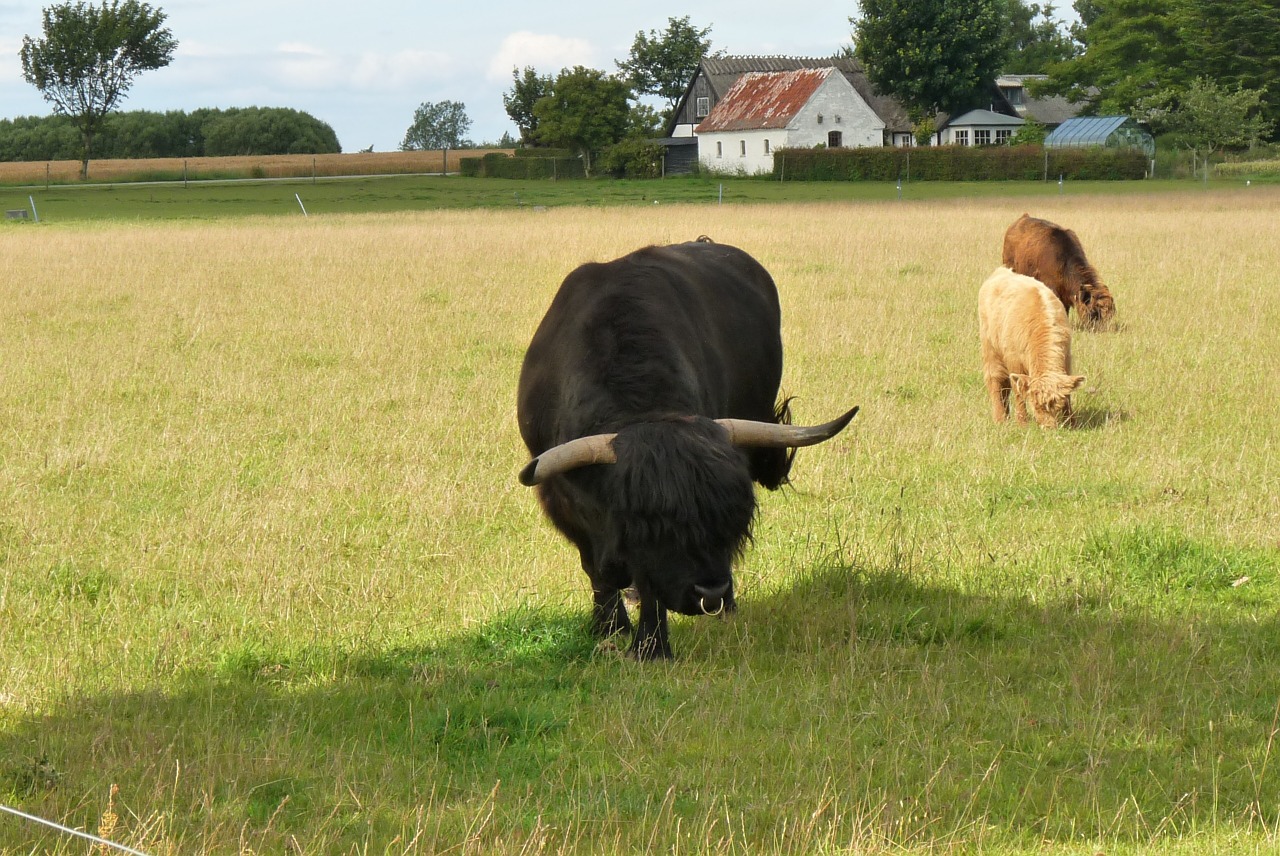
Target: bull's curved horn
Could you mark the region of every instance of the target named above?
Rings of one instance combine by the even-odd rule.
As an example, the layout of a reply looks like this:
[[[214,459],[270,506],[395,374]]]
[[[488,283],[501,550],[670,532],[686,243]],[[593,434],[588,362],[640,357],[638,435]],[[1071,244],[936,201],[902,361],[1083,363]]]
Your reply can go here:
[[[715,421],[729,432],[730,441],[737,446],[762,447],[799,447],[813,445],[829,439],[844,429],[860,409],[856,406],[831,422],[815,426],[801,426],[737,419],[719,419]]]
[[[616,432],[587,436],[575,439],[551,448],[531,460],[520,472],[519,481],[526,486],[536,485],[555,475],[592,464],[616,463],[617,457],[612,445]]]

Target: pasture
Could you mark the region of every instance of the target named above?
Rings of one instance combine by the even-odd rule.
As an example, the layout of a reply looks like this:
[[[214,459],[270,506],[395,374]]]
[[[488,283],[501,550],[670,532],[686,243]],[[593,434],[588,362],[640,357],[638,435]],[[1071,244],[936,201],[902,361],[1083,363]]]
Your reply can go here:
[[[244,853],[1268,853],[1280,851],[1280,379],[1279,188],[921,201],[444,211],[134,223],[84,222],[0,230],[0,803],[157,854]],[[842,436],[797,455],[792,488],[762,495],[753,543],[738,568],[739,613],[725,620],[672,617],[673,662],[640,665],[601,647],[585,632],[591,595],[575,556],[514,477],[526,459],[514,423],[514,390],[525,345],[560,281],[576,264],[704,234],[750,251],[776,278],[783,303],[784,385],[800,423],[863,407]],[[1074,228],[1116,299],[1118,331],[1074,334],[1077,428],[1057,431],[992,424],[977,353],[976,288],[999,262],[1003,229],[1024,210]],[[82,853],[86,843],[0,813],[0,853]]]

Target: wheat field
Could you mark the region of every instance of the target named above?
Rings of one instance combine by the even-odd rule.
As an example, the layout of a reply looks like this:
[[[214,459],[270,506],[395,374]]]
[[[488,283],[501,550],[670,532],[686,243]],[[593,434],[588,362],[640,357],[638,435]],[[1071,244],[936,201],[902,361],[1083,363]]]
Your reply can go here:
[[[180,158],[95,159],[90,160],[89,179],[94,182],[212,178],[263,178],[272,179],[323,176],[352,176],[455,172],[460,170],[460,157],[480,157],[492,150],[441,150],[320,154],[229,156]],[[0,184],[72,183],[80,180],[81,162],[74,159],[44,162],[0,162]]]
[[[701,853],[1262,853],[1280,849],[1280,781],[1271,749],[1280,721],[1280,448],[1280,289],[1276,288],[1280,188],[1245,191],[1018,200],[494,211],[0,228],[0,769],[0,803],[154,853],[696,852]],[[514,477],[525,461],[513,411],[522,352],[559,282],[575,265],[704,234],[750,251],[777,279],[783,308],[784,382],[799,421],[823,421],[858,403],[863,410],[844,435],[798,455],[791,489],[761,496],[753,543],[737,570],[741,609],[730,621],[672,618],[673,663],[642,666],[598,649],[584,631],[591,594],[576,559]],[[1117,331],[1074,334],[1078,427],[1057,432],[991,423],[977,347],[976,288],[999,262],[1003,229],[1027,207],[1076,231],[1117,301]],[[0,814],[0,853],[82,853],[83,842]]]

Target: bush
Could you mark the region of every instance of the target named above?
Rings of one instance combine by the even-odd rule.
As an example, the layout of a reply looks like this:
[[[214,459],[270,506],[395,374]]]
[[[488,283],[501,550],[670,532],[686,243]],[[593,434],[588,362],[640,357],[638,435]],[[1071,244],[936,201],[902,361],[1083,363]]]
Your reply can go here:
[[[1141,151],[1102,148],[1050,149],[1047,153],[1042,145],[977,147],[953,146],[907,148],[885,147],[818,149],[781,149],[775,154],[773,177],[780,180],[894,181],[899,179],[953,181],[1006,180],[1039,180],[1061,176],[1075,180],[1113,180],[1140,179],[1146,176],[1147,160]]]
[[[597,165],[601,171],[615,177],[642,179],[661,177],[663,152],[662,146],[642,138],[629,138],[607,148],[598,161]]]
[[[460,171],[463,176],[517,179],[557,179],[585,177],[582,161],[578,157],[564,158],[552,158],[534,157],[526,155],[513,157],[501,152],[493,152],[480,157],[465,157],[460,159]]]
[[[232,155],[318,154],[339,153],[341,149],[332,127],[303,112],[285,108],[253,108],[225,110],[201,109],[188,114],[181,111],[158,112],[136,111],[110,114],[93,143],[91,158],[177,158]],[[78,160],[82,156],[80,135],[68,117],[56,115],[47,117],[22,117],[12,120],[0,120],[0,161]]]

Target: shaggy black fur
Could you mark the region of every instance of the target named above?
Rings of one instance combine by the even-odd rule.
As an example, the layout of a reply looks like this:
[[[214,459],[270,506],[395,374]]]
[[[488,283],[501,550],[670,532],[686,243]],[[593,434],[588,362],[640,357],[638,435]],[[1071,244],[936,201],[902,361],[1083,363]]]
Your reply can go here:
[[[776,422],[790,417],[787,403],[777,404],[782,358],[778,299],[772,278],[755,260],[737,248],[705,241],[643,249],[610,263],[584,265],[567,276],[532,341],[520,377],[518,419],[522,436],[532,456],[571,439],[615,431],[616,465],[586,467],[551,478],[537,487],[544,510],[555,525],[576,545],[595,596],[594,630],[602,636],[631,629],[620,592],[633,584],[640,597],[640,616],[631,651],[641,659],[670,657],[666,612],[712,612],[733,607],[731,564],[749,538],[755,507],[753,481],[772,489],[786,482],[792,458],[786,449],[735,449],[713,419],[725,417]]]

